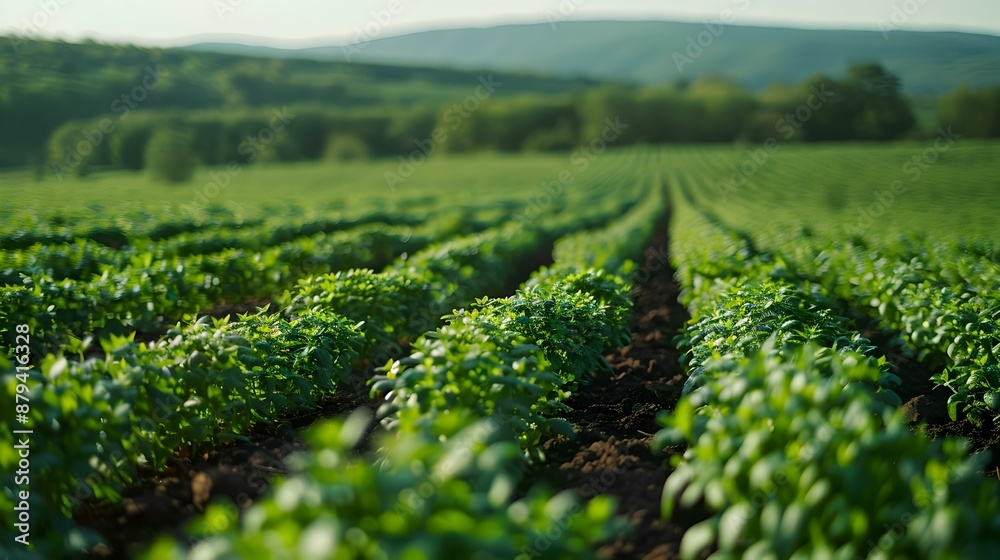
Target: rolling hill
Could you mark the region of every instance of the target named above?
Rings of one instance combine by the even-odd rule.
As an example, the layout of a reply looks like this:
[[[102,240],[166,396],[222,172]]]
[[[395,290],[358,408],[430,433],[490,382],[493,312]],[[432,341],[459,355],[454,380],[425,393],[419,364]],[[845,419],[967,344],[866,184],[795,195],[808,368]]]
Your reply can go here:
[[[226,43],[199,43],[188,48],[265,56],[344,60],[348,51],[352,62],[374,62],[468,69],[516,70],[568,77],[660,84],[712,74],[725,75],[757,90],[777,81],[796,83],[818,72],[841,74],[851,63],[877,61],[902,78],[904,89],[914,95],[937,95],[961,85],[976,87],[1000,84],[1000,37],[951,32],[808,30],[737,26],[725,26],[712,34],[704,24],[648,21],[636,22],[595,21],[510,25],[481,29],[459,29],[430,31],[372,40],[349,50],[339,45],[299,49],[282,49]]]

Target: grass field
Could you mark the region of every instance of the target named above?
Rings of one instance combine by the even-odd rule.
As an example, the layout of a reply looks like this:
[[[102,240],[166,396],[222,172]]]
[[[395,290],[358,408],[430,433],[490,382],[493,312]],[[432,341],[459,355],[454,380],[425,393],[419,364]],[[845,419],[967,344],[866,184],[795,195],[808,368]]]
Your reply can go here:
[[[248,218],[264,217],[271,212],[288,213],[289,208],[301,216],[322,216],[330,213],[355,214],[378,210],[397,214],[440,207],[440,199],[447,198],[449,209],[476,205],[485,199],[526,200],[543,193],[543,182],[557,182],[562,171],[584,176],[596,172],[592,167],[581,172],[579,165],[572,165],[567,154],[554,155],[478,155],[448,158],[433,158],[415,167],[396,159],[354,163],[308,163],[284,165],[249,165],[238,167],[234,173],[225,168],[201,169],[189,183],[174,185],[160,183],[143,174],[122,172],[97,173],[84,179],[66,177],[62,182],[53,176],[39,182],[29,175],[5,177],[1,187],[8,202],[0,212],[6,229],[15,228],[29,216],[40,221],[59,215],[71,226],[74,220],[93,221],[94,212],[109,218],[113,216],[174,219],[199,218],[199,213],[190,209],[218,206]],[[386,174],[394,175],[391,188]]]
[[[117,171],[61,182],[14,175],[2,178],[0,322],[4,341],[0,390],[8,417],[0,418],[0,431],[31,428],[30,496],[17,493],[25,484],[5,475],[0,506],[29,511],[32,557],[199,558],[702,558],[968,558],[1000,555],[1000,229],[1000,144],[942,137],[936,142],[825,145],[636,147],[581,158],[580,154],[440,156],[417,166],[390,189],[385,173],[401,174],[400,161],[246,166],[203,205],[186,204],[226,176],[223,169],[203,169],[191,183],[176,188]],[[5,445],[0,460],[5,473],[17,472],[21,456]],[[27,532],[4,524],[4,548]]]

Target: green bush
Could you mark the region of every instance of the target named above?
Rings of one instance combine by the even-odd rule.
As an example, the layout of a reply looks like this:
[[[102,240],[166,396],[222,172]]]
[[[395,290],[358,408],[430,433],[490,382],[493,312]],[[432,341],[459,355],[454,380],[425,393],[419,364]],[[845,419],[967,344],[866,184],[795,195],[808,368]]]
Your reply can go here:
[[[82,177],[89,175],[94,166],[104,165],[109,162],[109,150],[105,135],[96,122],[86,121],[70,121],[56,129],[50,137],[48,145],[48,169],[60,179],[67,175]]]
[[[878,397],[883,401],[894,406],[901,406],[900,398],[894,392],[901,384],[901,378],[889,372],[885,358],[874,358],[875,347],[852,328],[848,319],[836,315],[793,286],[782,282],[766,281],[729,287],[718,292],[713,305],[703,308],[703,315],[688,325],[684,335],[678,338],[679,345],[691,348],[685,358],[692,370],[683,392],[688,393],[705,383],[712,374],[704,365],[712,359],[738,360],[757,351],[769,340],[780,353],[787,354],[794,348],[810,342],[840,352],[851,352],[866,355],[869,363],[884,372],[878,380]]]
[[[329,137],[326,142],[324,149],[323,156],[323,161],[343,162],[350,161],[363,160],[368,158],[369,152],[368,146],[359,136],[352,134],[336,134]]]
[[[196,157],[192,149],[189,137],[181,132],[174,130],[163,130],[153,134],[147,145],[144,157],[145,164],[154,177],[172,183],[185,182],[193,176],[196,165]]]
[[[142,170],[145,164],[144,157],[148,144],[154,132],[154,122],[132,120],[124,123],[109,136],[111,162],[114,166],[131,170]]]

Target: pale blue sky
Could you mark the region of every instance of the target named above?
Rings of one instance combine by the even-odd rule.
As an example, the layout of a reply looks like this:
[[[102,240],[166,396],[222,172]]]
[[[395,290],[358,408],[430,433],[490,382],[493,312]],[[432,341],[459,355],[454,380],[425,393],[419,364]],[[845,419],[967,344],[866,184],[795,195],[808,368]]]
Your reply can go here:
[[[5,0],[0,3],[0,33],[62,38],[75,41],[84,38],[152,44],[181,44],[185,38],[203,34],[241,34],[283,40],[287,46],[351,41],[366,24],[371,38],[402,34],[416,30],[522,22],[543,22],[552,17],[571,20],[594,19],[658,19],[688,21],[704,21],[718,17],[723,9],[731,9],[735,15],[734,24],[773,24],[795,27],[874,29],[891,24],[894,11],[899,29],[924,30],[956,30],[1000,34],[1000,0],[708,0],[697,2],[689,0],[507,0],[500,2],[478,2],[455,0]],[[396,12],[385,24],[373,24],[373,12],[385,10],[397,5]]]

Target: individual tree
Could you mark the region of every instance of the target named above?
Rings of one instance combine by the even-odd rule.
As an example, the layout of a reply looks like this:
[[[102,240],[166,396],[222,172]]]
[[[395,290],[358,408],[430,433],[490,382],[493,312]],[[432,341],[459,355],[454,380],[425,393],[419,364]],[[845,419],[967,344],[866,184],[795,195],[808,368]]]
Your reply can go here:
[[[181,182],[191,179],[196,166],[196,157],[191,147],[190,137],[182,132],[169,128],[155,132],[149,141],[147,145],[144,159],[147,167],[154,177],[173,183]]]
[[[149,121],[142,121],[136,117],[120,124],[109,136],[111,162],[115,167],[132,170],[141,170],[144,166],[144,156],[147,145],[154,131],[154,123]]]
[[[94,133],[97,123],[75,120],[66,123],[55,130],[49,140],[48,147],[48,170],[61,179],[69,175],[83,177],[89,174],[95,165],[106,165],[109,161],[108,148],[106,135]]]
[[[960,132],[964,137],[993,138],[1000,137],[1000,87],[996,87],[978,90],[962,87],[942,97],[939,103],[938,118],[938,125],[944,128],[952,127],[956,132]]]
[[[325,161],[342,162],[353,161],[367,159],[369,152],[368,147],[362,139],[356,135],[350,134],[334,134],[329,137],[324,148],[323,158]]]
[[[865,140],[887,140],[897,138],[908,132],[914,127],[916,120],[911,107],[902,93],[900,81],[898,77],[889,73],[879,64],[865,64],[852,67],[842,84],[846,94],[857,107],[857,113],[852,121],[854,138]]]
[[[912,130],[916,122],[913,111],[901,90],[900,80],[878,64],[871,63],[852,66],[845,77],[839,81],[823,76],[815,77],[807,82],[801,93],[800,103],[813,105],[802,125],[807,140],[815,141],[870,140],[889,140],[898,138]],[[814,91],[832,91],[832,97],[817,108]]]

